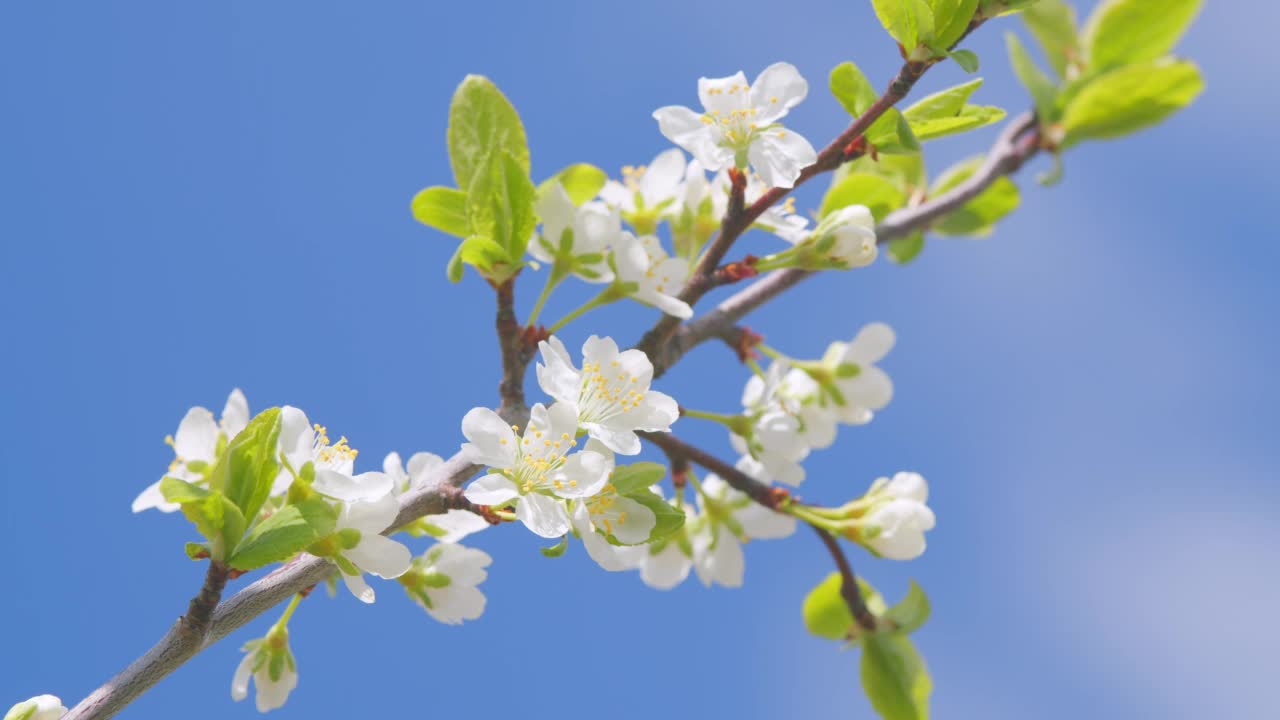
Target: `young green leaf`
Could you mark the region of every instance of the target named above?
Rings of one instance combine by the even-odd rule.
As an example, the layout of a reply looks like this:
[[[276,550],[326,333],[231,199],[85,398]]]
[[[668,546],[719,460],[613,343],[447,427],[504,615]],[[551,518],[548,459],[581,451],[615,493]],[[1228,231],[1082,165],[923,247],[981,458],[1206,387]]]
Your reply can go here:
[[[1157,62],[1126,66],[1097,77],[1077,93],[1064,110],[1062,122],[1065,133],[1063,147],[1068,147],[1082,140],[1118,137],[1155,124],[1192,102],[1203,89],[1204,83],[1197,66],[1191,62],[1178,60],[1162,60]]]
[[[464,189],[470,187],[475,176],[488,165],[490,153],[509,153],[527,175],[530,168],[529,154],[524,128],[514,107],[489,79],[478,75],[468,75],[456,90],[451,103],[447,137],[451,163],[457,186]]]
[[[928,96],[903,111],[903,115],[909,123],[915,137],[919,140],[927,140],[983,126],[1001,120],[1006,112],[998,107],[966,105],[967,98],[983,83],[981,77],[971,81]]]
[[[554,546],[540,548],[541,554],[549,558],[557,558],[563,556],[568,546],[568,535],[563,535],[560,539]]]
[[[832,186],[825,195],[819,209],[819,217],[823,217],[841,208],[851,205],[864,205],[869,209],[877,221],[881,220],[890,212],[901,206],[906,200],[904,193],[890,180],[882,176],[863,172],[848,173]]]
[[[887,253],[891,261],[900,264],[906,264],[915,259],[922,251],[925,244],[925,237],[923,231],[916,231],[910,235],[890,241],[887,246]]]
[[[649,542],[653,542],[667,537],[679,530],[684,525],[685,519],[684,512],[674,507],[661,497],[647,489],[629,493],[624,496],[643,504],[655,514],[655,525],[649,537]]]
[[[238,507],[245,518],[254,518],[267,498],[279,470],[276,453],[281,424],[279,407],[267,409],[255,416],[241,432],[230,441],[225,451],[210,476],[210,489],[222,491],[228,499]]]
[[[607,174],[596,166],[586,163],[577,163],[563,169],[537,186],[536,195],[541,198],[557,181],[563,186],[571,201],[576,205],[580,205],[592,199],[597,195],[607,182]]]
[[[1006,41],[1011,64],[1020,82],[1029,91],[1042,122],[1049,123],[1056,121],[1059,116],[1057,106],[1058,88],[1033,60],[1016,34],[1006,32]]]
[[[936,221],[932,229],[940,235],[963,235],[984,236],[990,234],[995,223],[1017,207],[1020,201],[1020,195],[1016,185],[1008,177],[1000,177],[980,194]],[[958,185],[973,174],[984,161],[983,156],[976,156],[955,165],[939,176],[929,191],[930,197],[936,197]]]
[[[878,18],[887,31],[905,50],[908,54],[924,41],[931,40],[934,30],[934,20],[932,12],[925,0],[872,0],[873,7]]]
[[[851,637],[855,624],[854,619],[841,594],[842,578],[838,572],[832,572],[806,595],[802,608],[804,623],[810,633],[819,637],[834,640],[845,640]]]
[[[938,51],[945,51],[960,39],[973,18],[978,6],[978,0],[929,0],[934,23],[934,27],[931,43]]]
[[[658,463],[648,462],[637,462],[629,465],[615,467],[610,476],[609,482],[618,494],[623,495],[645,490],[662,480],[666,473],[666,466]]]
[[[1164,56],[1172,50],[1200,9],[1203,0],[1105,0],[1092,13],[1086,23],[1081,40],[1090,71],[1101,72],[1116,67],[1152,61]]]
[[[415,195],[412,201],[412,213],[419,222],[445,233],[459,237],[466,237],[470,231],[466,210],[466,194],[461,190],[439,186],[425,188]]]
[[[982,77],[932,94],[921,99],[902,112],[906,118],[914,125],[916,121],[955,116],[965,105],[968,99],[983,83]]]
[[[1067,68],[1072,60],[1080,61],[1080,53],[1075,8],[1063,0],[1041,0],[1023,11],[1022,19],[1040,44],[1051,66],[1060,78],[1067,77]]]
[[[876,101],[878,95],[874,87],[853,62],[844,62],[832,69],[829,78],[829,85],[832,93],[844,108],[851,116],[856,117],[860,115]]]
[[[929,617],[931,610],[929,600],[918,584],[912,579],[907,594],[903,600],[887,610],[884,617],[896,624],[895,631],[904,634],[910,634],[923,625]]]
[[[977,72],[979,68],[979,58],[975,52],[968,50],[962,49],[953,51],[948,54],[964,71],[971,74]]]
[[[879,153],[900,154],[908,154],[920,152],[920,145],[912,130],[910,125],[900,111],[895,108],[890,108],[876,121],[868,129],[865,135],[867,142],[874,146]]]
[[[927,720],[929,699],[932,689],[932,682],[923,660],[908,637],[900,634],[880,632],[869,635],[862,641],[861,678],[864,689],[875,710],[886,720]]]
[[[247,571],[289,558],[308,546],[333,532],[338,515],[327,502],[318,498],[311,498],[295,504],[286,505],[254,527],[239,545],[229,561],[230,565],[239,570]]]

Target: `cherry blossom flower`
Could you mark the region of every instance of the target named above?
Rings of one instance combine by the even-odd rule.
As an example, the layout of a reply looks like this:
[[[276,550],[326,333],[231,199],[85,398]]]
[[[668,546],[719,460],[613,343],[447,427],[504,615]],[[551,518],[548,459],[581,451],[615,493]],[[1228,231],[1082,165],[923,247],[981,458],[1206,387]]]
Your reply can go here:
[[[879,556],[897,560],[909,560],[920,556],[926,549],[925,533],[935,527],[936,519],[932,510],[927,506],[928,486],[924,478],[917,473],[899,472],[892,479],[883,477],[876,480],[865,498],[873,503],[871,509],[851,526],[850,537],[867,547]]]
[[[219,421],[215,421],[212,412],[202,407],[193,407],[184,416],[175,434],[166,438],[165,442],[174,448],[175,457],[165,475],[193,483],[203,483],[216,461],[220,441],[224,445],[246,427],[249,421],[249,408],[243,392],[237,388],[230,392]],[[134,513],[153,508],[168,513],[179,509],[179,504],[165,501],[160,491],[160,480],[145,489],[133,502],[131,508]]]
[[[576,207],[561,183],[553,183],[552,188],[538,200],[537,212],[542,221],[542,232],[529,243],[529,252],[540,261],[550,264],[558,262],[569,272],[588,282],[599,283],[612,281],[613,274],[606,262],[606,252],[617,243],[622,233],[621,217],[618,211],[598,202],[589,202],[580,207]]]
[[[409,569],[413,556],[406,546],[380,534],[394,523],[400,507],[393,494],[388,493],[374,500],[362,500],[343,503],[337,522],[338,547],[331,559],[337,564],[344,583],[355,597],[365,603],[374,603],[376,594],[363,578],[363,573],[368,572],[383,578],[390,579],[398,577]]]
[[[634,283],[636,289],[630,293],[633,299],[656,308],[669,315],[686,320],[693,315],[692,307],[676,296],[683,290],[689,271],[688,261],[677,258],[668,257],[655,236],[634,237],[629,233],[623,233],[622,238],[614,249],[613,255],[619,280],[626,283]]]
[[[776,123],[807,96],[808,84],[795,68],[787,63],[775,63],[764,70],[752,85],[748,85],[742,72],[723,78],[700,78],[698,84],[699,98],[704,109],[701,114],[682,106],[664,106],[653,113],[664,136],[690,153],[708,170],[714,172],[730,166],[745,169],[749,162],[768,186],[791,188],[803,168],[816,162],[816,152],[805,138]]]
[[[288,644],[288,631],[283,625],[272,626],[266,637],[247,642],[242,649],[246,654],[234,672],[231,689],[231,697],[237,702],[246,699],[251,678],[256,689],[255,702],[257,710],[263,713],[283,707],[289,695],[297,686],[298,678],[295,659]]]
[[[67,708],[63,706],[61,700],[56,696],[44,694],[29,699],[13,706],[4,716],[4,720],[56,720],[61,717],[67,712]]]
[[[486,598],[477,586],[487,578],[486,569],[493,559],[483,551],[454,544],[441,543],[432,546],[425,554],[413,560],[412,567],[399,580],[413,600],[421,606],[435,619],[446,624],[460,624],[464,621],[478,619],[485,609]]]

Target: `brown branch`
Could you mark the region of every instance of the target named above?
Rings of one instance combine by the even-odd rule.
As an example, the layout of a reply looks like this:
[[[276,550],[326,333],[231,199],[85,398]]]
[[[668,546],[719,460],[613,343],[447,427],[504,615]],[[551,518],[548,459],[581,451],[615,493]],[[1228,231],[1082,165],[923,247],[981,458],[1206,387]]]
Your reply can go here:
[[[1035,117],[1030,113],[1024,113],[1008,123],[993,145],[981,167],[957,186],[923,203],[890,213],[876,228],[877,244],[883,244],[927,228],[935,221],[974,198],[998,179],[1016,171],[1040,149],[1040,133]],[[649,354],[655,368],[654,376],[659,377],[692,348],[713,337],[730,338],[735,324],[744,316],[811,276],[814,272],[795,268],[775,271],[726,299],[713,310],[680,327],[665,343]]]
[[[858,625],[866,631],[874,631],[877,627],[877,619],[868,608],[862,595],[853,569],[838,541],[828,532],[814,525],[810,525],[832,555],[842,578],[841,595]]]
[[[530,354],[526,351],[522,329],[517,320],[514,309],[514,290],[515,278],[513,277],[495,286],[497,298],[497,309],[495,325],[502,361],[502,377],[499,387],[501,402],[499,411],[504,417],[509,414],[521,414],[525,412],[524,381]]]
[[[682,457],[718,475],[732,487],[742,492],[758,503],[776,511],[791,497],[786,489],[772,487],[753,478],[724,461],[699,448],[684,442],[670,433],[648,432],[637,432],[640,437],[655,444],[670,456]]]

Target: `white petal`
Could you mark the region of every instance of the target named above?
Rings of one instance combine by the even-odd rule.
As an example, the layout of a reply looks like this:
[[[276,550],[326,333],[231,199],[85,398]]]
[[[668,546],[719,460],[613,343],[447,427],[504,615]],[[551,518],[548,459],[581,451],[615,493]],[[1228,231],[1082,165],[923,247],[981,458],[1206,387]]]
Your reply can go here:
[[[472,462],[496,468],[509,468],[515,463],[516,453],[516,436],[511,427],[492,409],[476,407],[463,416],[462,431],[470,442],[462,447]]]
[[[651,208],[663,201],[674,197],[684,176],[686,164],[684,156],[679,149],[671,148],[656,156],[640,178],[640,191],[647,207]]]
[[[567,435],[569,439],[575,437],[578,429],[578,410],[575,403],[562,401],[554,404],[547,411],[547,424],[544,428],[553,439],[560,439]]]
[[[297,686],[297,675],[286,667],[282,672],[278,681],[272,682],[265,667],[255,675],[257,690],[255,701],[258,712],[265,712],[282,707],[287,700],[289,693]]]
[[[913,500],[922,504],[926,502],[928,497],[928,485],[921,474],[910,472],[898,472],[893,477],[883,488],[883,492],[891,496]]]
[[[799,104],[807,96],[808,86],[807,82],[793,65],[783,62],[778,62],[768,67],[757,77],[750,90],[750,100],[752,105],[760,111],[754,120],[762,126],[772,123],[786,115],[789,110]]]
[[[751,163],[766,185],[772,187],[791,188],[803,168],[813,164],[817,158],[816,152],[806,139],[794,132],[775,128],[759,133],[749,147],[748,156]]]
[[[423,518],[425,522],[445,533],[435,538],[437,542],[446,543],[456,543],[469,535],[489,527],[489,523],[482,517],[467,510],[451,509],[444,514],[428,515]]]
[[[679,417],[679,406],[673,398],[659,391],[650,390],[644,393],[644,398],[639,406],[633,409],[629,414],[636,416],[631,420],[635,429],[656,432],[666,432]]]
[[[625,520],[613,524],[613,535],[619,541],[628,545],[636,545],[647,542],[656,523],[656,516],[648,507],[630,498],[623,496],[615,499],[613,509],[619,513],[625,513]]]
[[[295,471],[300,470],[302,465],[313,459],[315,435],[314,430],[305,413],[298,408],[291,406],[284,406],[281,411],[281,430],[278,443],[282,451]],[[287,469],[281,472],[287,474]]]
[[[186,413],[175,435],[174,448],[176,455],[186,461],[198,460],[208,462],[213,462],[219,429],[211,411],[201,407],[193,407]]]
[[[347,502],[344,506],[339,519],[339,527],[357,529],[363,534],[377,534],[388,528],[394,522],[399,510],[399,503],[393,495],[388,494],[376,499]]]
[[[585,450],[568,456],[563,465],[548,478],[552,482],[559,481],[562,485],[554,491],[560,498],[582,498],[597,494],[605,484],[612,469],[612,463],[609,458],[598,453]]]
[[[734,515],[742,527],[744,533],[750,538],[763,539],[775,539],[787,537],[794,533],[796,526],[796,519],[792,516],[775,512],[759,504],[753,502],[737,511]]]
[[[892,348],[896,341],[896,336],[891,327],[883,323],[876,322],[865,325],[857,334],[844,348],[843,361],[863,365],[871,365],[880,361]]]
[[[142,491],[132,503],[131,510],[135,513],[154,508],[167,513],[180,509],[180,505],[176,503],[170,503],[165,500],[160,490],[160,481],[157,481]]]
[[[422,487],[430,480],[430,474],[444,463],[443,457],[433,453],[425,452],[419,452],[411,456],[407,465],[407,469],[411,487]]]
[[[714,172],[729,166],[733,160],[733,150],[719,146],[711,128],[703,123],[700,115],[686,107],[678,106],[661,107],[653,113],[653,117],[658,121],[660,130],[664,136],[691,154],[708,170]]]
[[[315,478],[312,486],[317,492],[336,499],[346,501],[371,501],[380,499],[392,493],[393,483],[389,475],[379,472],[368,472],[352,477],[337,471],[318,467],[315,472]]]
[[[619,352],[616,342],[610,337],[600,337],[592,334],[585,342],[582,349],[584,362],[607,366],[618,358]]]
[[[363,578],[361,575],[348,575],[342,572],[339,572],[346,586],[353,596],[362,602],[370,604],[374,603],[376,598],[376,594]]]
[[[248,690],[255,653],[250,650],[239,663],[233,675],[231,687],[231,697],[236,701],[241,701],[247,697]]]
[[[566,348],[557,337],[553,336],[539,343],[539,349],[542,360],[535,368],[539,384],[542,390],[560,402],[577,402],[581,388],[581,375],[574,366]]]
[[[569,531],[570,525],[563,501],[536,493],[531,493],[521,497],[516,512],[517,518],[521,520],[529,530],[544,538],[559,538]]]
[[[645,558],[641,566],[640,573],[642,581],[648,586],[661,590],[668,590],[682,583],[687,577],[693,565],[692,559],[685,555],[676,542],[672,541],[667,544],[659,553],[650,555]]]
[[[486,553],[478,549],[465,547],[460,545],[440,545],[432,565],[433,569],[449,577],[453,585],[476,585],[485,580],[487,576],[485,569],[492,563],[492,558]]]
[[[626,212],[634,212],[636,208],[635,203],[635,192],[613,179],[607,181],[598,196],[605,202]]]
[[[632,430],[620,429],[597,423],[584,423],[583,428],[587,430],[590,436],[599,441],[611,450],[621,455],[638,455],[642,449],[640,440]]]
[[[519,495],[517,487],[512,480],[503,475],[497,474],[488,474],[471,483],[464,492],[464,496],[470,501],[478,505],[498,506]]]
[[[699,100],[707,111],[719,111],[722,115],[737,109],[745,109],[751,100],[749,94],[745,89],[747,85],[745,74],[740,71],[731,76],[720,78],[712,78],[700,77],[698,83],[698,92]]]
[[[378,534],[364,534],[356,546],[344,551],[343,555],[353,562],[359,569],[388,579],[398,577],[408,570],[412,562],[412,554],[406,546],[396,541]]]
[[[250,413],[246,397],[240,389],[236,387],[230,394],[224,406],[221,416],[221,429],[227,436],[228,440],[232,439],[246,427],[250,419]]]
[[[486,606],[486,598],[482,592],[473,586],[450,586],[439,589],[428,589],[434,607],[426,609],[428,613],[439,622],[455,625],[467,620],[474,620],[480,618]]]

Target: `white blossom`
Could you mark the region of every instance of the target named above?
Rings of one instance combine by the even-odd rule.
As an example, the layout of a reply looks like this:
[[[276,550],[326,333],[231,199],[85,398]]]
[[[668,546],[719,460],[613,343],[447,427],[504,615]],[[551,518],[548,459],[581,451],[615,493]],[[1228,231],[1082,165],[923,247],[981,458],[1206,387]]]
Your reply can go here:
[[[589,202],[580,207],[575,206],[562,185],[557,182],[538,199],[537,211],[542,223],[542,232],[529,243],[529,252],[540,261],[551,264],[559,257],[563,261],[569,261],[573,274],[589,282],[600,283],[612,281],[613,274],[606,262],[606,252],[618,242],[622,233],[620,212],[600,202]],[[567,243],[562,250],[562,241]]]
[[[776,512],[754,502],[745,494],[733,488],[719,476],[711,474],[702,483],[702,492],[698,499],[702,521],[692,534],[693,566],[700,581],[707,586],[717,584],[727,587],[741,587],[743,580],[745,560],[741,545],[751,539],[775,539],[789,536],[795,531],[796,521],[792,516]]]
[[[541,403],[534,406],[522,437],[517,437],[515,427],[507,425],[495,412],[486,408],[474,408],[463,418],[462,431],[469,441],[462,449],[473,462],[489,466],[490,472],[472,483],[464,492],[468,500],[481,505],[500,506],[517,499],[516,516],[533,532],[543,537],[559,538],[569,530],[569,519],[562,499],[582,498],[595,494],[606,483],[609,464],[607,457],[589,447],[574,454],[579,411],[573,403],[563,401],[546,408]]]
[[[593,496],[575,501],[571,515],[572,524],[589,555],[602,568],[609,571],[620,571],[636,567],[645,553],[645,548],[640,546],[648,541],[656,524],[656,517],[652,510],[636,500],[619,494],[611,483],[606,483],[602,489]],[[610,538],[619,544],[611,543]]]
[[[752,225],[755,227],[772,233],[794,245],[799,243],[809,236],[808,219],[796,213],[795,200],[794,196],[788,196],[781,202],[768,207]],[[713,213],[716,218],[722,218],[727,211],[731,184],[727,171],[721,171],[711,181],[708,192],[712,202]],[[747,182],[744,192],[744,203],[750,207],[770,187],[757,175],[753,173],[747,176]]]
[[[689,271],[688,262],[683,259],[668,257],[656,237],[651,235],[637,238],[629,233],[623,233],[621,239],[614,249],[613,255],[619,281],[636,284],[636,290],[630,295],[637,301],[656,308],[669,315],[682,319],[687,319],[693,316],[692,308],[677,297],[684,287]]]
[[[399,504],[390,492],[375,500],[361,500],[343,503],[337,522],[337,532],[342,546],[335,561],[346,586],[355,597],[365,603],[374,603],[375,593],[363,578],[363,573],[368,572],[386,579],[396,578],[408,570],[413,556],[405,545],[379,534],[392,525],[399,511]]]
[[[247,401],[242,391],[237,388],[229,394],[219,421],[215,421],[212,412],[202,407],[192,407],[184,416],[175,434],[166,438],[166,443],[173,447],[175,456],[165,476],[193,483],[203,482],[217,460],[217,453],[220,437],[223,443],[230,441],[246,427],[250,419]],[[154,508],[166,513],[176,511],[181,505],[165,501],[160,491],[160,480],[145,489],[133,502],[131,508],[135,513]]]
[[[66,713],[67,709],[56,695],[43,694],[14,705],[4,716],[4,720],[56,720]]]
[[[763,469],[768,480],[774,480],[792,485],[799,485],[805,477],[805,471],[800,464],[808,455],[811,447],[805,429],[810,429],[816,439],[830,441],[821,431],[819,422],[826,422],[821,412],[806,408],[801,402],[783,391],[790,376],[790,366],[782,361],[774,361],[763,378],[753,375],[745,385],[742,398],[745,414],[751,421],[751,432],[747,438],[731,432],[731,444],[738,453],[755,459]],[[804,425],[801,417],[810,417],[812,425]]]
[[[638,564],[641,579],[647,585],[658,590],[669,590],[682,583],[688,576],[693,566],[692,546],[687,533],[697,519],[695,510],[687,504],[682,507],[685,516],[685,524],[673,534],[654,543],[644,546],[645,552]],[[663,494],[660,486],[654,485],[650,489],[660,496]]]
[[[636,431],[667,432],[680,414],[675,400],[663,393],[649,389],[654,369],[645,353],[634,349],[620,352],[612,339],[592,335],[583,345],[583,366],[580,370],[575,367],[564,344],[554,336],[539,344],[542,362],[536,368],[539,385],[547,394],[577,409],[577,422],[594,438],[613,451],[625,455],[639,454],[641,447]]]
[[[231,697],[237,702],[246,699],[251,677],[256,688],[255,703],[258,711],[263,713],[283,707],[291,691],[297,687],[298,678],[294,657],[288,645],[288,632],[281,626],[276,626],[263,638],[249,642],[242,648],[246,653],[234,672],[231,689]]]
[[[293,480],[293,473],[301,472],[304,465],[311,463],[314,469],[313,489],[329,497],[344,501],[371,501],[380,499],[393,491],[393,479],[384,473],[371,471],[354,476],[354,461],[359,452],[350,446],[346,438],[341,436],[336,443],[330,443],[326,427],[316,424],[311,424],[303,410],[286,405],[281,411],[281,427],[278,444],[285,463],[274,481],[271,494],[278,495],[286,491]]]
[[[424,555],[414,559],[411,569],[399,579],[409,595],[435,619],[445,624],[459,624],[466,620],[474,620],[482,616],[486,603],[485,595],[476,587],[487,578],[486,569],[493,559],[483,551],[454,544],[441,543],[432,546]]]
[[[859,205],[849,205],[829,214],[820,223],[803,249],[811,248],[821,254],[821,259],[830,266],[845,269],[868,266],[876,259],[878,252],[874,218],[867,207]]]
[[[835,384],[845,403],[832,409],[841,422],[848,424],[864,424],[871,421],[875,411],[884,408],[892,398],[893,390],[892,382],[886,373],[875,365],[889,352],[895,342],[895,334],[888,325],[881,323],[872,323],[863,327],[851,341],[833,343],[824,355],[823,362],[832,367],[851,364],[858,366],[858,372],[853,377],[836,377]]]
[[[626,166],[622,169],[623,181],[608,180],[599,194],[603,201],[629,215],[641,212],[659,213],[665,211],[680,195],[687,171],[684,155],[679,149],[672,148],[658,154],[648,166]]]
[[[787,63],[775,63],[764,70],[752,85],[748,85],[742,72],[723,78],[700,78],[698,83],[699,97],[704,109],[701,114],[683,106],[666,106],[653,113],[664,136],[690,153],[708,170],[714,172],[730,166],[745,169],[748,161],[768,186],[791,188],[803,168],[816,162],[816,152],[805,138],[776,123],[807,96],[808,84],[795,68]]]
[[[935,527],[936,519],[932,510],[927,506],[928,486],[924,478],[917,473],[899,472],[892,479],[881,477],[875,482],[866,496],[876,503],[857,523],[857,539],[880,556],[896,560],[909,560],[920,556],[926,549],[925,533]]]

